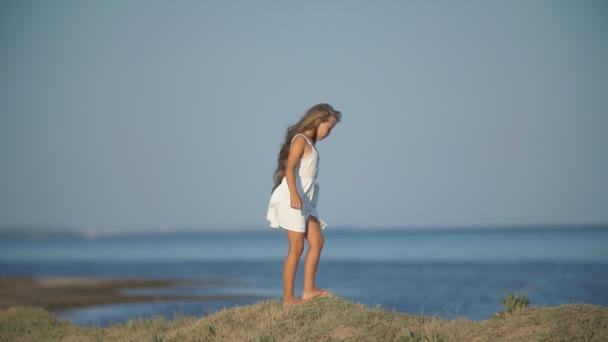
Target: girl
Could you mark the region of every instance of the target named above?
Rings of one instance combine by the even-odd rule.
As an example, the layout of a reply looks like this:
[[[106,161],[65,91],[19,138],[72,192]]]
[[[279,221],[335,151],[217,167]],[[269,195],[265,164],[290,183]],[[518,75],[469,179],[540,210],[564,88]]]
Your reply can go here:
[[[277,169],[274,174],[274,187],[270,199],[267,214],[267,218],[273,228],[282,228],[286,231],[289,244],[289,251],[284,263],[283,273],[284,291],[284,305],[295,305],[315,297],[334,295],[330,292],[315,287],[315,276],[324,240],[321,230],[328,225],[320,219],[316,211],[319,189],[317,179],[319,155],[315,147],[316,142],[322,140],[330,135],[332,129],[341,118],[341,112],[334,110],[329,104],[321,103],[310,108],[304,116],[294,125],[288,128],[285,140],[279,152]],[[304,238],[308,241],[309,247],[305,258],[304,271],[304,285],[301,299],[296,297],[294,293],[294,283],[299,260],[304,248]]]

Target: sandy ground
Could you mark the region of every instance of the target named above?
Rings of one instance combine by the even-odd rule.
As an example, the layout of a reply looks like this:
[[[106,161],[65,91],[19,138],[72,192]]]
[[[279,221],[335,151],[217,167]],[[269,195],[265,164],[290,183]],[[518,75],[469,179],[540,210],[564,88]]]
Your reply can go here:
[[[139,288],[154,288],[187,287],[220,287],[225,284],[216,280],[173,280],[151,279],[124,279],[102,278],[57,277],[47,278],[9,277],[0,277],[0,309],[22,305],[39,306],[51,311],[58,311],[64,309],[104,304],[109,304],[177,300],[197,300],[201,301],[216,300],[225,300],[247,298],[252,298],[256,296],[228,295],[187,296],[151,295],[127,295],[118,292],[121,290]]]

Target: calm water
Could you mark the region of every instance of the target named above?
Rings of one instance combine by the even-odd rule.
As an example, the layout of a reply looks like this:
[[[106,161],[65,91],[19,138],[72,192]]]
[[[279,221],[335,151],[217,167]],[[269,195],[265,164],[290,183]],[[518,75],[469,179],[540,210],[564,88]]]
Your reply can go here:
[[[326,242],[318,272],[318,285],[352,301],[402,312],[449,317],[465,316],[477,320],[484,319],[503,309],[500,299],[510,291],[527,296],[533,305],[546,306],[582,302],[608,306],[608,229],[562,229],[423,231],[412,232],[380,231],[326,231]],[[133,317],[188,315],[203,316],[222,308],[254,303],[261,299],[279,298],[282,294],[282,260],[287,250],[285,236],[279,230],[261,229],[259,233],[191,233],[87,239],[81,238],[37,239],[5,239],[0,242],[0,275],[125,277],[189,279],[221,279],[229,281],[229,285],[220,287],[188,287],[132,290],[127,293],[210,294],[229,294],[252,295],[251,299],[206,302],[188,301],[97,306],[60,312],[58,316],[80,325],[106,326],[114,322],[124,322]],[[301,291],[302,269],[300,264],[296,290]]]

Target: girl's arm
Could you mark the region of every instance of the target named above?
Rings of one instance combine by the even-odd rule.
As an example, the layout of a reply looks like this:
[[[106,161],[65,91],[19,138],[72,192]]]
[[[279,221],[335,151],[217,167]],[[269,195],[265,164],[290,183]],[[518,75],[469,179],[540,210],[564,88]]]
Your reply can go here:
[[[301,209],[302,203],[296,187],[295,176],[295,168],[298,162],[301,158],[305,150],[306,143],[303,137],[296,137],[293,142],[287,159],[286,164],[285,175],[290,194],[290,206],[296,209]]]

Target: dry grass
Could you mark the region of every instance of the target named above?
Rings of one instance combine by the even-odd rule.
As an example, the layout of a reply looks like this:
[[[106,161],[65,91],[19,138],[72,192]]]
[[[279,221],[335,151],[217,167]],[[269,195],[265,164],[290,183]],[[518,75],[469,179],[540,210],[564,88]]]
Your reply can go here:
[[[226,309],[204,318],[188,317],[178,317],[170,321],[161,318],[132,320],[127,323],[114,325],[106,328],[90,328],[78,327],[63,321],[57,321],[53,315],[41,308],[29,307],[15,307],[0,311],[0,340],[5,341],[256,341],[608,341],[608,308],[587,304],[565,305],[554,307],[526,308],[513,313],[480,321],[473,321],[465,318],[447,319],[385,311],[335,297],[316,299],[296,307],[284,309],[280,301],[267,301],[252,305]]]

